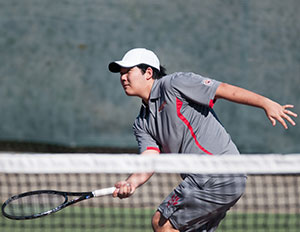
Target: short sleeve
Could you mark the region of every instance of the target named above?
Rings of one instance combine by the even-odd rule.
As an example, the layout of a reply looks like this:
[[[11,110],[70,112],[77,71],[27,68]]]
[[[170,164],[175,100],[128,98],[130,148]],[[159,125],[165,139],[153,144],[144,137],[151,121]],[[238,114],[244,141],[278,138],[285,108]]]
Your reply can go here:
[[[160,147],[155,140],[146,130],[142,118],[138,117],[135,121],[133,127],[134,134],[136,138],[138,144],[139,152],[141,153],[147,150],[155,150],[159,152],[160,152]]]
[[[187,98],[195,102],[200,104],[205,105],[212,107],[213,105],[213,99],[214,101],[216,91],[221,82],[192,73],[178,73],[173,79],[171,83],[172,87],[177,91],[182,94]]]

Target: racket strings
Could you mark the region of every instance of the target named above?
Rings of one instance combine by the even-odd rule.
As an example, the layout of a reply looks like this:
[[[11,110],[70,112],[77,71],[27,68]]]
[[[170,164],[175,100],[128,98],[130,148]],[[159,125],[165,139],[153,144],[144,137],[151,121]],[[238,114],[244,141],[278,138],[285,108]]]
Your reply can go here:
[[[7,204],[4,210],[6,214],[17,217],[21,217],[30,216],[46,212],[53,209],[57,207],[65,202],[65,198],[63,195],[51,194],[47,193],[43,193],[41,194],[37,194],[26,196],[24,196],[20,198],[12,200],[9,204]]]

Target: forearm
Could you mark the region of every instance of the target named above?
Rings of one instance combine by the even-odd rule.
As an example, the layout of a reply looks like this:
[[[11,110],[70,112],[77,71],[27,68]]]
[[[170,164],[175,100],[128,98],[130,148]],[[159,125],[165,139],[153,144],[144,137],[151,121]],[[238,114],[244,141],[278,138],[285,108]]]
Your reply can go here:
[[[113,194],[113,197],[126,198],[132,195],[138,187],[142,185],[149,180],[149,178],[153,175],[152,171],[151,173],[134,173],[129,176],[125,181],[120,181],[115,184],[116,189]],[[144,152],[140,155],[158,155],[159,153],[158,151],[154,150],[148,150]]]
[[[216,99],[222,98],[227,100],[241,104],[249,105],[252,106],[262,108],[264,109],[267,104],[271,100],[263,96],[250,91],[242,88],[224,83],[221,83],[216,93]]]
[[[154,173],[153,172],[151,173],[136,173],[132,174],[128,177],[126,181],[131,184],[134,188],[137,188],[142,185],[149,180]],[[149,155],[159,155],[159,152],[155,150],[147,150],[143,152],[140,154],[144,156]]]
[[[149,180],[154,173],[136,173],[132,174],[128,177],[126,181],[135,189],[139,187]]]

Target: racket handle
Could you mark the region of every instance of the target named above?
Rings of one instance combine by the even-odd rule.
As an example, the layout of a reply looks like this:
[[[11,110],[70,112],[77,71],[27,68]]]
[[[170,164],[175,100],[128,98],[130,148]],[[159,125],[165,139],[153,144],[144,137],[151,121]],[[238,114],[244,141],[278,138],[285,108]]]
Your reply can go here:
[[[111,195],[115,190],[117,188],[113,187],[108,187],[110,188],[106,188],[93,191],[94,198],[95,197],[99,197],[107,195]]]

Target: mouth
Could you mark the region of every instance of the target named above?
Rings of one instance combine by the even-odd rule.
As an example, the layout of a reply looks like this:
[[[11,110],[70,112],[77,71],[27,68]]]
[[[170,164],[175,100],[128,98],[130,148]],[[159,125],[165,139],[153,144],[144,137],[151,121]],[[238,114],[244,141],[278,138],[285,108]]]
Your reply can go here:
[[[130,86],[127,84],[123,84],[123,88],[125,89]]]

